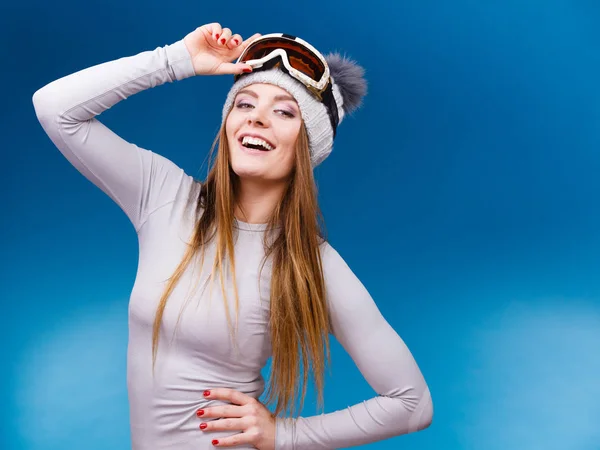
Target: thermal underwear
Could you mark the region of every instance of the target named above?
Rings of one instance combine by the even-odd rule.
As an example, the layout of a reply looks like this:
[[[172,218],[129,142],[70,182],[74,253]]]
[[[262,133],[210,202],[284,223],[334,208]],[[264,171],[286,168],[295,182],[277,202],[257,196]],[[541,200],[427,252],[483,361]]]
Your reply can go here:
[[[240,303],[237,347],[233,345],[218,277],[212,289],[206,287],[216,251],[214,242],[207,244],[204,264],[190,265],[169,297],[163,319],[155,373],[152,369],[152,327],[159,299],[169,278],[182,259],[196,222],[188,201],[198,192],[199,182],[169,159],[125,140],[98,120],[97,116],[122,100],[149,88],[195,76],[190,54],[181,40],[172,44],[89,67],[53,81],[36,91],[32,100],[38,120],[55,146],[78,171],[107,195],[123,210],[135,228],[139,245],[138,268],[129,301],[128,322],[127,379],[132,449],[138,450],[175,449],[190,450],[210,449],[212,440],[230,436],[236,432],[205,432],[199,429],[198,409],[226,403],[203,398],[203,390],[221,387],[233,388],[257,399],[264,393],[265,382],[261,373],[271,354],[269,319],[270,265],[259,271],[264,252],[262,240],[267,225],[235,221],[235,265]],[[342,448],[364,444],[420,430],[430,425],[433,410],[429,389],[420,370],[405,343],[384,318],[368,292],[335,249],[326,240],[321,246],[327,303],[333,335],[348,353],[377,395],[362,402],[337,411],[304,417],[277,417],[276,422],[276,449],[313,450]],[[233,290],[228,286],[226,295],[233,309]],[[251,449],[256,447],[247,445],[235,448]]]

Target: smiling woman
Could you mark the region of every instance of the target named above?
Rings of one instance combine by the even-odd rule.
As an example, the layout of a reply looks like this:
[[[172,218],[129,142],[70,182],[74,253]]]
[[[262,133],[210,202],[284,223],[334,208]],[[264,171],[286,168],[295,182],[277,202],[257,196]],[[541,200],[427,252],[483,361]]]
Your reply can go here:
[[[127,373],[132,449],[205,449],[217,446],[267,450],[321,450],[355,446],[421,430],[430,425],[434,409],[426,381],[406,344],[382,316],[372,297],[322,233],[313,169],[330,154],[339,123],[360,105],[367,88],[360,65],[334,54],[325,57],[304,40],[284,34],[255,35],[246,40],[215,22],[198,28],[176,43],[97,65],[59,79],[38,90],[32,97],[37,117],[51,140],[73,166],[118,204],[136,229],[140,253],[137,273],[129,304]],[[205,180],[195,180],[171,160],[126,141],[98,121],[97,116],[124,99],[149,88],[198,75],[235,74],[222,111],[222,126],[212,150],[211,168]],[[295,417],[296,400],[303,400],[308,378],[311,374],[322,404],[323,376],[328,357],[329,335],[336,337],[378,395],[345,409],[312,417]],[[266,390],[261,371],[271,357],[272,364],[265,404],[258,400]]]
[[[266,184],[280,185],[276,197],[281,197],[294,166],[296,148],[300,132],[306,132],[302,127],[302,121],[296,101],[282,88],[274,85],[261,83],[242,89],[235,98],[234,105],[226,120],[227,141],[230,149],[231,165],[233,170],[239,178],[241,183],[247,185],[252,182],[257,190]],[[309,159],[309,149],[306,144],[300,151]]]

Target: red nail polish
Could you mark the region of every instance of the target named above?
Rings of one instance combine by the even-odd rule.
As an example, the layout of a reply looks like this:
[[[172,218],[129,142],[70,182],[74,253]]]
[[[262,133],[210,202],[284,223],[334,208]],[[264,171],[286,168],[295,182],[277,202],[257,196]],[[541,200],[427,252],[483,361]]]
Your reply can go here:
[[[219,441],[217,440],[213,440],[212,443],[212,445],[218,445]]]
[[[199,409],[197,412],[197,416],[199,417],[203,415],[204,414],[204,410],[203,409]]]
[[[236,44],[237,46],[239,44],[239,40],[238,39],[234,39],[234,41]]]
[[[220,35],[221,34],[216,34],[216,39],[218,39]]]
[[[252,69],[245,68],[244,67],[243,72],[248,73],[252,72]]]
[[[204,430],[205,429],[207,428],[207,424],[206,423],[202,423],[201,425],[200,423],[200,429]]]
[[[221,39],[221,43],[224,44],[225,44],[226,40],[227,39]]]
[[[206,398],[207,397],[210,395],[210,390],[205,390],[203,394]]]

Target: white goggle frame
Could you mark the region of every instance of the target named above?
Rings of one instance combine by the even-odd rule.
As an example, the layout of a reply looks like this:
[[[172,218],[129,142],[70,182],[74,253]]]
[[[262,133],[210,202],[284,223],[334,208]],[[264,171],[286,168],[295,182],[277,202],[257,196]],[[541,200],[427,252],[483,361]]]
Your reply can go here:
[[[325,89],[330,81],[330,73],[328,64],[323,55],[307,42],[297,37],[293,39],[286,37],[281,33],[273,33],[264,35],[252,42],[244,52],[240,56],[236,62],[240,62],[246,54],[247,50],[256,43],[262,40],[275,37],[297,43],[309,49],[321,62],[325,69],[323,75],[319,81],[314,80],[305,74],[292,67],[287,56],[287,52],[283,49],[279,48],[272,51],[267,55],[260,59],[248,60],[243,63],[253,67],[253,69],[262,67],[264,63],[278,56],[280,57],[289,74],[301,82],[306,86],[311,88],[316,94],[320,95]]]

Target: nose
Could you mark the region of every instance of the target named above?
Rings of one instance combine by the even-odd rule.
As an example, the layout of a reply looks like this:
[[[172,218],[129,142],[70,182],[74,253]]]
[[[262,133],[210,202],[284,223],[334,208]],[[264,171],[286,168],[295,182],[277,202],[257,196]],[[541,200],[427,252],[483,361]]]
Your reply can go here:
[[[249,125],[252,124],[263,127],[270,125],[268,120],[267,115],[263,110],[263,108],[257,107],[252,109],[252,110],[248,116],[247,120]]]

